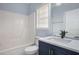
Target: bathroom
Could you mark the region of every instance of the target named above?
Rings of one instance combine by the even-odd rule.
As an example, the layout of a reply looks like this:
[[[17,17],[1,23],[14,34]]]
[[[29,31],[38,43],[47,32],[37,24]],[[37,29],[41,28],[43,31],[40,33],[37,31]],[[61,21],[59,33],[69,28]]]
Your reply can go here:
[[[79,47],[78,49],[79,41],[79,25],[78,27],[79,23],[79,3],[0,3],[0,55],[79,55]]]

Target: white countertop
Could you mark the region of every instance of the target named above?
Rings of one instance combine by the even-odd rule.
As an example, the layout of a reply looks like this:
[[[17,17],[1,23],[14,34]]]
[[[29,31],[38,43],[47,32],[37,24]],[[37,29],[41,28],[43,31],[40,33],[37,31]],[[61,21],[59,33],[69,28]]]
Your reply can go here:
[[[69,50],[74,51],[79,53],[79,40],[77,40],[71,39],[71,42],[67,43],[65,43],[59,42],[54,39],[50,40],[52,39],[48,39],[52,37],[39,37],[39,40],[50,44],[64,48]]]

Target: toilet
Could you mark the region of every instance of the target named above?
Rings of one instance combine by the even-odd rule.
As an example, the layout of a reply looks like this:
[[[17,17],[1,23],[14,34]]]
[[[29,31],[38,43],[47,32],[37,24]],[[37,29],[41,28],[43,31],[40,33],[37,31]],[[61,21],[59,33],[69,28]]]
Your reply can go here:
[[[34,45],[32,46],[26,47],[25,50],[25,54],[28,55],[34,55],[38,53],[38,46]]]
[[[36,40],[35,45],[32,45],[25,48],[25,54],[28,55],[34,55],[38,54],[38,40],[37,42]]]

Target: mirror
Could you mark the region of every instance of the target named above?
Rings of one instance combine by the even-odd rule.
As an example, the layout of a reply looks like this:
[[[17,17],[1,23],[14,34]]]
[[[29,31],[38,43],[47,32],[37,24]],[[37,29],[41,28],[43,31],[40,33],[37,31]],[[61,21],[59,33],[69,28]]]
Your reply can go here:
[[[51,13],[52,17],[51,19],[52,25],[52,31],[53,35],[60,36],[59,33],[60,35],[60,30],[66,30],[68,32],[66,36],[69,37],[74,37],[79,36],[79,3],[62,3],[62,4],[58,6],[54,3],[52,5],[51,11],[52,9]]]
[[[65,13],[65,26],[66,26],[65,30],[69,32],[67,35],[67,36],[74,37],[79,36],[79,9],[74,9],[76,10],[72,10]]]

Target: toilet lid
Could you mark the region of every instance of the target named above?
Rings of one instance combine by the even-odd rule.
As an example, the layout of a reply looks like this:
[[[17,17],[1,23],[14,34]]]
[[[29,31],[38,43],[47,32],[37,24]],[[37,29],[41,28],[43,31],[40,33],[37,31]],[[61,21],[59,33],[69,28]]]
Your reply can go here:
[[[26,47],[25,50],[26,51],[34,51],[38,50],[38,47],[36,46],[28,46],[30,47]]]

